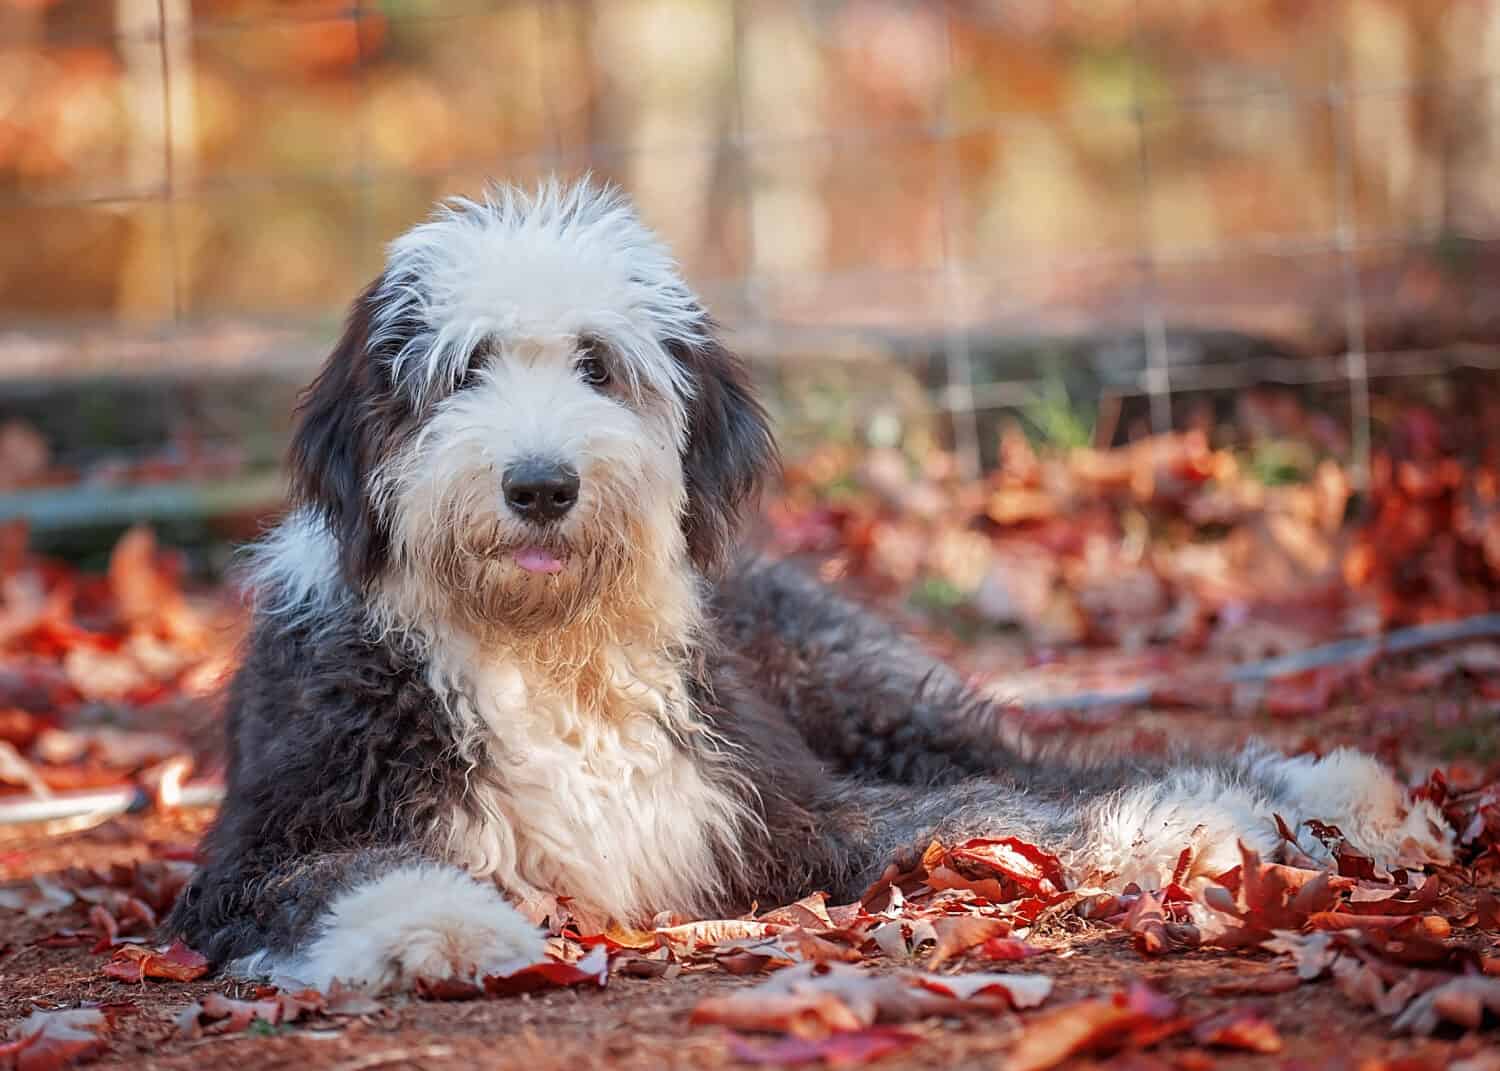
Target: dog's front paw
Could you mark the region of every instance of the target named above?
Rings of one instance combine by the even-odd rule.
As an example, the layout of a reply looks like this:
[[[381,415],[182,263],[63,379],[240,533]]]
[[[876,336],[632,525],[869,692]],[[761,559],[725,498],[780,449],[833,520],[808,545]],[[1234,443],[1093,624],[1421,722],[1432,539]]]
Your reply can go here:
[[[1280,772],[1285,776],[1300,811],[1298,845],[1316,857],[1327,852],[1306,823],[1310,820],[1336,827],[1349,847],[1372,858],[1381,867],[1418,867],[1431,864],[1445,865],[1453,861],[1456,839],[1454,831],[1434,804],[1424,800],[1413,800],[1394,776],[1371,756],[1351,749],[1338,749],[1320,759],[1302,758],[1285,760]]]
[[[545,958],[545,937],[491,886],[481,883],[458,869],[434,864],[403,867],[349,891],[331,904],[321,935],[294,963],[287,963],[281,972],[316,988],[326,988],[334,982],[380,990],[411,989],[418,980],[472,980],[487,974],[504,973]]]

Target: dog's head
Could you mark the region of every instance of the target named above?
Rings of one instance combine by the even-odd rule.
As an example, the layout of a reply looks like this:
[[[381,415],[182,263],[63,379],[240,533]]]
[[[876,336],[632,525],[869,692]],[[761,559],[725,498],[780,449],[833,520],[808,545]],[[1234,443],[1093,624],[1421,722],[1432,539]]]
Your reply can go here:
[[[456,200],[391,244],[386,270],[354,304],[342,339],[302,401],[291,454],[294,497],[319,512],[338,543],[340,568],[349,587],[366,593],[398,576],[481,621],[509,627],[547,627],[587,613],[609,592],[668,573],[715,571],[730,552],[740,513],[776,459],[769,428],[741,363],[716,340],[713,326],[663,246],[612,189],[549,184],[533,194],[497,189],[480,202]]]

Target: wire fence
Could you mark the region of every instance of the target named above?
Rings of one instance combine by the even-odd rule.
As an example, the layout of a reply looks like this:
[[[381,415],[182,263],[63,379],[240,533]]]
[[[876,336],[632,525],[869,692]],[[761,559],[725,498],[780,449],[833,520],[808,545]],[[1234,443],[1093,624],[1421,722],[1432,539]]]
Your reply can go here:
[[[1500,150],[1500,7],[1483,0],[1317,0],[1307,4],[1121,0],[1081,3],[876,0],[519,0],[422,3],[417,0],[42,0],[0,10],[0,199],[2,375],[54,372],[67,365],[130,371],[174,363],[191,371],[278,355],[295,365],[314,359],[339,307],[377,267],[382,243],[419,218],[436,195],[476,191],[481,180],[591,171],[622,183],[682,256],[690,277],[754,357],[771,367],[855,337],[919,352],[937,372],[920,379],[965,466],[983,465],[991,412],[1026,406],[1054,375],[1047,365],[994,357],[997,339],[1082,333],[1105,339],[1082,359],[1109,365],[1108,390],[1143,401],[1155,432],[1181,424],[1183,398],[1276,383],[1337,387],[1356,481],[1367,469],[1375,423],[1371,391],[1378,382],[1500,369],[1500,319],[1491,289],[1500,198],[1487,181]],[[1222,328],[1267,342],[1221,355],[1203,332]]]

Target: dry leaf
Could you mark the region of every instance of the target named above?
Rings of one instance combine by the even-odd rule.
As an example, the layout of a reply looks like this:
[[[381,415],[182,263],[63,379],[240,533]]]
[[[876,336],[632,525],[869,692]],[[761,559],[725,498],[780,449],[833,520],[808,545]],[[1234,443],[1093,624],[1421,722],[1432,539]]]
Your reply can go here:
[[[756,999],[747,999],[745,994],[704,999],[694,1010],[689,1021],[694,1024],[716,1024],[747,1031],[782,1033],[805,1039],[825,1038],[837,1032],[858,1030],[866,1026],[836,995],[825,993],[802,993],[798,994],[765,994]]]
[[[1053,984],[1046,976],[1001,974],[939,975],[910,972],[875,974],[847,963],[807,963],[783,969],[757,987],[702,1001],[692,1014],[694,1023],[716,1023],[746,1030],[783,1032],[802,1037],[822,1037],[832,1032],[858,1029],[879,1022],[903,1022],[931,1015],[991,1014],[1005,1009],[1033,1007],[1047,999]]]
[[[1057,1065],[1075,1054],[1090,1052],[1109,1052],[1126,1045],[1147,1047],[1181,1032],[1189,1026],[1189,1021],[1180,1017],[1176,1003],[1140,982],[1108,999],[1092,999],[1053,1009],[1028,1019],[1020,1037],[1003,1066],[1008,1071],[1040,1071]]]
[[[0,1044],[0,1067],[14,1068],[18,1071],[52,1071],[97,1057],[109,1047],[102,1033],[110,1023],[104,1011],[94,1007],[60,1011],[36,1011],[12,1027],[8,1033],[9,1040]]]
[[[921,1035],[896,1027],[877,1026],[837,1033],[815,1040],[790,1037],[764,1044],[756,1044],[737,1036],[729,1037],[729,1050],[732,1058],[742,1063],[793,1066],[816,1063],[837,1067],[859,1066],[911,1047],[921,1040]]]
[[[232,999],[218,993],[210,993],[180,1013],[176,1020],[178,1035],[189,1038],[201,1037],[204,1033],[226,1034],[244,1031],[257,1019],[272,1025],[294,1021],[325,1010],[326,1002],[324,996],[313,989],[293,994],[274,992],[268,997],[251,1001]]]
[[[1281,1052],[1282,1041],[1274,1026],[1257,1011],[1240,1009],[1213,1016],[1193,1026],[1192,1035],[1197,1044],[1265,1053]]]
[[[1010,924],[1002,919],[964,916],[933,919],[933,926],[937,939],[936,947],[926,962],[927,969],[934,970],[946,962],[993,938],[1002,938],[1010,932]]]
[[[128,945],[117,949],[111,962],[103,968],[105,974],[120,981],[131,982],[144,982],[146,978],[181,982],[192,981],[205,975],[209,969],[208,959],[178,941],[165,949],[155,950],[139,946]]]
[[[677,955],[688,955],[734,941],[750,938],[762,938],[782,932],[783,926],[752,920],[709,920],[656,929],[654,934]]]
[[[594,948],[576,962],[567,963],[549,959],[539,963],[526,965],[507,973],[486,975],[483,980],[486,995],[503,996],[535,991],[540,989],[591,984],[600,987],[607,985],[609,969],[609,956],[605,948]]]
[[[1500,978],[1471,976],[1454,978],[1417,996],[1391,1025],[1396,1032],[1430,1035],[1445,1021],[1471,1030],[1480,1028],[1487,1010],[1491,1017],[1500,1017]]]
[[[1022,1033],[1003,1066],[1008,1071],[1039,1071],[1056,1066],[1075,1054],[1114,1046],[1139,1020],[1138,1014],[1109,1000],[1088,1000],[1048,1011],[1027,1020]]]

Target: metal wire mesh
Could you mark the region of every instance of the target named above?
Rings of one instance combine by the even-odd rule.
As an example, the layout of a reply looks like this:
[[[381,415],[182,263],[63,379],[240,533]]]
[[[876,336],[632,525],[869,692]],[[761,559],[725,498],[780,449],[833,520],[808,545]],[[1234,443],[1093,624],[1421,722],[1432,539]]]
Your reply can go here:
[[[1451,102],[1489,98],[1500,16],[1489,2],[1324,0],[1299,7],[1279,45],[1237,60],[1221,79],[1214,54],[1167,94],[1161,72],[1179,26],[1224,16],[1223,5],[1175,0],[1114,0],[1099,4],[884,0],[470,1],[466,2],[127,0],[91,4],[56,0],[0,14],[0,51],[68,65],[85,49],[102,49],[129,87],[134,132],[119,159],[106,153],[31,172],[0,155],[0,210],[33,238],[72,213],[120,213],[153,220],[161,248],[119,275],[161,273],[145,315],[120,316],[111,300],[45,300],[69,285],[68,249],[45,249],[11,273],[5,311],[16,327],[1,372],[51,370],[61,350],[34,338],[85,327],[137,341],[100,348],[104,364],[144,364],[167,353],[191,368],[204,368],[211,324],[308,325],[294,360],[312,359],[336,306],[379,261],[379,244],[416,219],[428,194],[473,189],[482,174],[503,178],[592,169],[623,182],[684,255],[691,278],[759,358],[775,363],[788,337],[834,338],[864,331],[936,337],[942,381],[926,383],[965,465],[980,467],[984,411],[1026,404],[1042,378],[977,363],[981,340],[1057,322],[1110,332],[1139,349],[1141,361],[1114,390],[1146,399],[1155,431],[1172,428],[1183,393],[1234,390],[1260,382],[1339,385],[1346,399],[1353,472],[1364,473],[1372,441],[1371,381],[1499,364],[1480,283],[1464,282],[1467,320],[1423,334],[1370,325],[1369,279],[1412,250],[1491,248],[1490,200],[1464,210],[1362,212],[1361,186],[1370,170],[1361,109],[1393,114],[1437,99],[1442,151],[1477,143],[1459,177],[1485,169],[1491,129],[1452,130]],[[1291,225],[1210,228],[1210,240],[1162,240],[1164,213],[1193,180],[1191,115],[1227,116],[1226,127],[1285,124],[1285,143],[1261,136],[1227,197],[1250,200],[1283,151],[1319,161],[1330,184]],[[1068,204],[1032,187],[1007,217],[995,169],[975,156],[1047,140],[1047,124],[1064,123],[1128,164],[1100,180],[1118,204],[1106,242],[1067,221]],[[214,94],[293,96],[277,79],[314,79],[347,110],[351,128],[278,161],[234,150],[211,152]],[[1204,279],[1223,280],[1251,262],[1284,290],[1269,305],[1305,304],[1327,329],[1315,345],[1208,362],[1174,350],[1174,325],[1185,316],[1201,325],[1227,306],[1233,328],[1277,334],[1278,316],[1235,294],[1196,306]],[[261,276],[300,272],[313,282],[306,302],[242,284],[222,309],[205,299],[214,255],[205,217],[324,211],[337,221],[253,267]],[[404,133],[380,118],[403,87],[419,96],[427,83],[406,74],[451,68],[473,30],[469,61],[486,71],[502,106],[467,115],[460,100],[429,109],[456,130],[435,161],[422,157],[421,108],[403,112]],[[1005,41],[1010,61],[1071,65],[1114,64],[1127,88],[1046,102],[971,100],[1000,62],[977,43]],[[1441,62],[1366,70],[1346,30],[1384,19],[1418,43],[1442,37]],[[856,38],[855,58],[818,67],[813,111],[780,82],[778,49],[806,31],[813,59]],[[293,44],[295,55],[252,63],[246,87],[225,89],[213,63],[235,64],[253,34]],[[800,218],[832,235],[821,255],[795,257]],[[8,106],[24,136],[26,79]],[[1303,116],[1327,141],[1299,149]],[[337,272],[297,267],[316,257],[341,261]],[[662,55],[708,57],[657,70]],[[53,279],[45,296],[20,284],[32,277]],[[1259,17],[1259,32],[1275,32],[1275,4]],[[1006,223],[1027,236],[1006,253]],[[1002,220],[976,241],[986,211]],[[881,78],[921,85],[883,90]],[[639,60],[618,51],[645,42]]]

